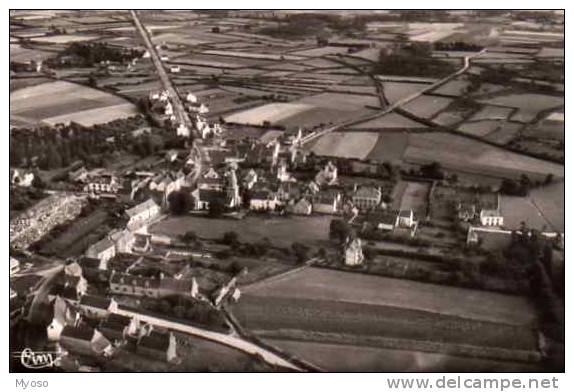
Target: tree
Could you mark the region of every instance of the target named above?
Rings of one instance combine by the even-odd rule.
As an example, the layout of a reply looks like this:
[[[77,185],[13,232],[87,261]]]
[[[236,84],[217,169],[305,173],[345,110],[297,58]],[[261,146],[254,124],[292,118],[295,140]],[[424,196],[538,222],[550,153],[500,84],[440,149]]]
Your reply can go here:
[[[182,190],[178,191],[174,191],[169,194],[168,199],[168,203],[170,212],[175,215],[182,215],[186,213],[191,209],[192,205],[192,199],[190,193],[185,191]]]
[[[443,179],[445,175],[442,169],[442,166],[437,162],[432,162],[432,163],[425,165],[421,166],[420,170],[420,174],[425,177],[435,179]]]
[[[226,208],[225,204],[221,198],[214,198],[209,204],[209,216],[214,217],[214,218],[219,217],[225,212]]]
[[[180,237],[181,240],[188,245],[190,245],[198,241],[198,237],[196,233],[193,231],[188,231]]]
[[[309,247],[303,244],[298,242],[294,242],[291,247],[291,249],[296,258],[299,263],[301,263],[307,260],[308,258]]]
[[[339,243],[343,243],[351,232],[350,225],[349,227],[348,223],[340,219],[333,219],[330,224],[330,230],[329,235],[330,239],[336,240]]]
[[[228,231],[223,234],[222,240],[221,242],[226,245],[228,245],[233,248],[236,248],[240,243],[238,238],[238,234],[234,231]]]

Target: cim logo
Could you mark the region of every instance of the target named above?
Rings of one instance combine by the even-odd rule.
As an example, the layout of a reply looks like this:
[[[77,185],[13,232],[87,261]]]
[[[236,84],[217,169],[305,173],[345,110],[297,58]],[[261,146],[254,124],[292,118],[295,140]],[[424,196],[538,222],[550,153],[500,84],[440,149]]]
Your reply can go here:
[[[60,353],[56,352],[52,352],[46,351],[34,352],[31,348],[27,348],[22,351],[14,353],[14,357],[19,357],[21,364],[25,367],[29,369],[40,369],[54,367],[60,359]]]

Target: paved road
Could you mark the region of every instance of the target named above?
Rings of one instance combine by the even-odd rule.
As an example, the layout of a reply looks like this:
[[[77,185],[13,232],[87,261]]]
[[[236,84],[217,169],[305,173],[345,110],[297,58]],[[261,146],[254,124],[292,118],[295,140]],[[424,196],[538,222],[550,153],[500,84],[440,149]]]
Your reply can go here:
[[[387,107],[383,110],[373,114],[356,119],[349,120],[323,130],[311,135],[309,135],[303,138],[301,143],[304,144],[309,142],[330,132],[358,123],[374,119],[389,113],[402,106],[410,102],[424,94],[433,90],[448,82],[454,78],[466,72],[471,64],[471,59],[486,52],[486,49],[483,50],[464,57],[463,67],[453,73],[421,90],[414,93],[402,99]]]
[[[305,370],[282,358],[276,354],[261,347],[255,344],[235,336],[224,334],[185,324],[180,323],[148,315],[125,309],[120,307],[116,313],[129,317],[135,317],[141,321],[162,327],[196,336],[220,343],[234,348],[253,355],[258,355],[268,363],[274,365],[299,371]]]

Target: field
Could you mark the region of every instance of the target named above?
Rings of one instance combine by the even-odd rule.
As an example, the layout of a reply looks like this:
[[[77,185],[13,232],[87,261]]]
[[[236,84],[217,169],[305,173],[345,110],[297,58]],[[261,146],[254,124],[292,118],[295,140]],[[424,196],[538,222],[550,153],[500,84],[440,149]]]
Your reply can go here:
[[[481,100],[482,103],[518,108],[519,108],[521,113],[524,113],[524,116],[528,116],[526,121],[534,117],[539,112],[564,105],[564,98],[546,95],[531,93],[527,93],[523,94],[512,94],[496,96],[496,97],[485,100]]]
[[[32,123],[44,122],[49,124],[64,123],[74,121],[86,126],[98,123],[102,123],[136,114],[135,106],[122,98],[87,87],[64,81],[55,81],[17,90],[10,94],[10,114],[11,118]]]
[[[468,134],[477,136],[484,137],[490,134],[498,129],[501,123],[497,121],[491,120],[486,120],[484,121],[466,122],[459,126],[458,129],[460,132]]]
[[[296,217],[284,218],[273,218],[257,216],[249,216],[242,220],[226,219],[212,219],[195,216],[185,216],[181,217],[170,217],[151,226],[149,232],[170,236],[177,236],[191,230],[196,232],[201,238],[218,239],[227,231],[236,231],[240,241],[251,242],[256,242],[267,236],[275,246],[289,246],[294,242],[301,242],[313,245],[324,245],[328,240],[331,217],[327,216]]]
[[[423,95],[410,102],[403,106],[406,111],[410,112],[419,117],[426,118],[431,118],[439,112],[447,107],[452,101],[451,99],[442,97],[435,96]]]
[[[326,371],[333,372],[464,372],[468,371],[481,372],[507,372],[536,371],[536,366],[525,364],[456,356],[444,354],[360,346],[279,339],[266,339],[270,344],[294,355],[299,358],[303,358],[308,361]]]
[[[457,80],[455,79],[441,86],[437,89],[432,91],[434,93],[449,96],[458,97],[462,95],[470,84],[467,80]]]
[[[316,142],[312,148],[313,152],[318,155],[341,157],[365,159],[376,145],[378,137],[378,133],[366,132],[331,132],[323,136]]]
[[[454,135],[443,133],[427,133],[423,134],[409,134],[409,145],[405,152],[404,161],[422,164],[435,161],[439,162],[444,166],[456,170],[493,176],[517,176],[522,173],[542,178],[548,173],[552,173],[557,177],[564,177],[564,166],[507,151],[472,140]]]
[[[492,106],[489,105],[484,107],[470,118],[469,121],[490,120],[506,120],[514,110],[514,109],[506,107]]]
[[[387,99],[391,104],[410,96],[426,88],[428,88],[428,84],[420,83],[402,82],[382,82],[383,86],[385,95]]]
[[[269,339],[279,347],[289,350],[289,344],[283,346],[282,342],[343,344],[351,350],[361,350],[364,346],[407,350],[449,353],[461,352],[484,356],[486,352],[500,353],[500,350],[536,350],[536,336],[531,329],[535,320],[535,312],[526,299],[504,295],[362,274],[314,268],[307,268],[297,272],[243,287],[241,300],[230,308],[243,326],[263,339]],[[304,345],[303,351],[293,350],[294,354],[306,358]],[[382,366],[379,362],[370,366]]]
[[[401,197],[400,208],[402,210],[413,210],[419,220],[426,216],[427,204],[427,197],[430,187],[430,183],[424,182],[407,181],[407,183]]]
[[[261,125],[266,121],[273,123],[291,116],[295,114],[300,113],[312,108],[312,105],[289,103],[271,103],[273,104],[268,104],[227,116],[224,121],[228,122],[242,124]]]
[[[379,136],[375,145],[369,153],[366,159],[373,159],[382,162],[386,161],[391,162],[400,162],[408,143],[408,135],[403,132],[384,132],[379,134]]]
[[[521,222],[525,222],[528,227],[540,230],[544,228],[551,231],[558,231],[563,232],[565,228],[564,203],[564,182],[560,182],[531,190],[530,195],[525,197],[501,196],[501,210],[504,215],[504,225],[511,229],[516,229],[520,227]]]
[[[368,121],[355,124],[351,127],[354,129],[382,129],[380,130],[389,129],[397,129],[426,128],[426,126],[394,112],[392,112]]]
[[[535,315],[528,301],[524,298],[488,292],[429,284],[406,280],[387,278],[377,276],[314,268],[308,268],[298,273],[286,276],[275,280],[246,287],[243,290],[245,296],[257,298],[277,298],[277,299],[326,301],[371,306],[384,306],[445,315],[462,318],[514,325],[531,324],[534,320]]]
[[[59,35],[55,36],[51,36],[39,37],[33,39],[33,41],[37,42],[55,44],[65,44],[75,42],[79,42],[93,40],[99,38],[96,36],[72,35]]]

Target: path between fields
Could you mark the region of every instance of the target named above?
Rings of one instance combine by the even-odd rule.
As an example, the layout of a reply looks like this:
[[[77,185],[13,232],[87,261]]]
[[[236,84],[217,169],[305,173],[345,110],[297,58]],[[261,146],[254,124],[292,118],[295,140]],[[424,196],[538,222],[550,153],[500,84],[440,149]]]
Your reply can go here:
[[[116,313],[129,317],[134,317],[141,321],[155,325],[207,339],[239,350],[254,355],[258,355],[269,364],[299,371],[303,371],[303,369],[274,353],[255,344],[235,336],[228,335],[189,325],[133,311],[125,308],[119,307]]]
[[[466,72],[470,68],[472,58],[479,56],[485,53],[486,49],[480,51],[464,57],[463,67],[458,70],[423,89],[412,94],[398,101],[379,112],[362,117],[358,119],[350,120],[346,121],[313,134],[307,136],[302,139],[301,144],[303,145],[313,140],[326,134],[345,127],[377,118],[389,113],[399,108],[424,94],[437,88]]]

